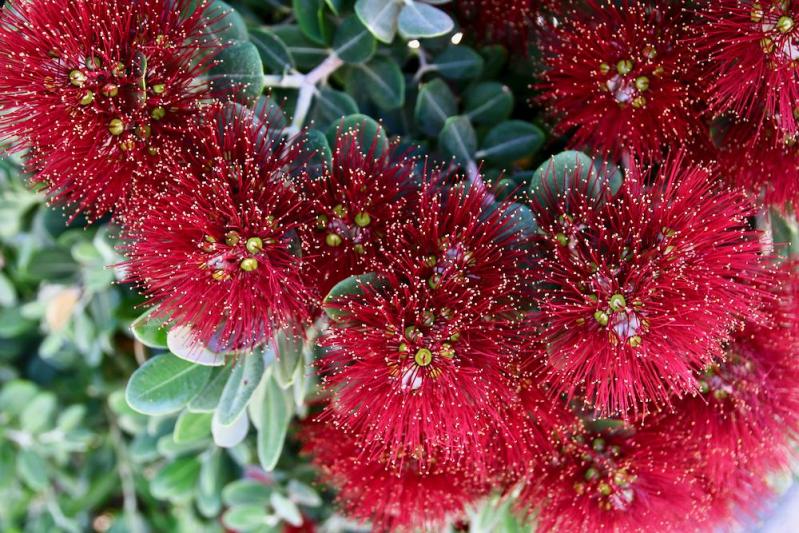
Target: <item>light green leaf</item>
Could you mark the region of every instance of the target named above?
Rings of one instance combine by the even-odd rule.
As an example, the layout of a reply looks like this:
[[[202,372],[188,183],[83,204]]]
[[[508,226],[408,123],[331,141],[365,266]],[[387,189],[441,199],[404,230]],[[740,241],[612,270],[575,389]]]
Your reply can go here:
[[[260,349],[247,354],[242,355],[235,364],[223,391],[218,405],[216,409],[216,416],[220,424],[226,426],[231,425],[245,409],[253,393],[263,378],[265,367],[263,354]]]
[[[36,492],[44,490],[49,485],[48,474],[48,467],[44,460],[40,455],[29,449],[21,449],[17,455],[17,471],[19,476],[26,485]]]
[[[153,357],[146,362],[134,372],[129,381],[126,390],[126,399],[128,404],[138,412],[149,415],[162,415],[177,412],[202,390],[211,374],[211,369],[205,366],[193,364],[178,358],[170,354],[164,354]]]
[[[205,366],[220,366],[225,364],[225,354],[216,353],[203,346],[195,336],[190,328],[185,326],[174,326],[169,331],[167,335],[167,345],[170,351],[179,358],[194,364]]]
[[[452,31],[454,27],[454,23],[450,16],[442,10],[427,4],[417,1],[404,4],[398,19],[398,28],[401,35],[407,40],[417,38],[430,38],[444,35]]]
[[[228,528],[232,530],[244,532],[254,531],[256,529],[267,524],[267,517],[266,507],[255,505],[238,505],[232,507],[226,511],[222,518],[222,523]]]
[[[184,410],[177,419],[173,434],[174,443],[181,444],[188,443],[204,439],[210,436],[211,432],[211,422],[213,415],[210,413],[194,413],[190,411]]]
[[[217,406],[232,369],[230,364],[220,368],[215,368],[207,383],[200,393],[189,402],[187,409],[193,412],[213,412]]]
[[[297,336],[293,336],[283,331],[277,333],[275,340],[277,344],[277,355],[276,360],[273,366],[273,375],[280,386],[284,389],[289,387],[293,384],[297,368],[302,359],[303,340]]]
[[[167,329],[165,326],[164,318],[152,318],[157,311],[157,307],[153,307],[145,312],[132,322],[130,327],[133,334],[136,339],[147,347],[158,349],[167,349]]]
[[[162,468],[150,482],[150,489],[154,497],[176,503],[188,501],[192,495],[199,477],[201,465],[197,458],[192,456],[185,456],[176,459]]]
[[[21,428],[25,431],[31,433],[38,433],[50,428],[57,404],[56,396],[50,391],[38,393],[24,409],[20,416]]]
[[[366,285],[375,285],[378,281],[378,276],[374,273],[368,273],[364,274],[351,276],[341,281],[334,286],[326,296],[324,300],[324,309],[328,316],[332,320],[340,320],[344,315],[344,311],[330,306],[329,304],[333,302],[337,299],[345,296],[362,294],[362,287]]]
[[[374,55],[377,44],[374,38],[367,28],[363,25],[357,16],[352,15],[344,19],[336,31],[333,42],[333,50],[342,60],[348,63],[361,63],[367,61]]]
[[[270,499],[273,508],[278,516],[288,523],[296,527],[302,526],[303,520],[302,516],[296,504],[278,492],[273,492]]]
[[[258,505],[265,507],[269,502],[272,491],[270,487],[260,482],[249,479],[240,479],[229,484],[222,490],[222,498],[226,506],[253,505]]]
[[[398,26],[398,19],[402,4],[394,0],[357,0],[355,4],[355,12],[362,22],[377,39],[385,43],[391,43],[396,35]]]
[[[477,139],[475,131],[467,116],[454,116],[447,119],[443,128],[438,137],[439,148],[446,154],[455,158],[456,162],[461,165],[465,165],[469,162],[473,160],[477,147]]]
[[[258,432],[257,439],[257,450],[260,463],[264,470],[269,471],[274,469],[281,455],[289,423],[292,415],[290,406],[286,400],[283,392],[275,380],[271,378],[267,381],[262,414],[261,428]]]
[[[247,434],[249,429],[249,418],[245,409],[240,415],[231,425],[222,425],[215,414],[212,420],[212,435],[216,445],[225,448],[230,448],[235,446],[243,441]]]

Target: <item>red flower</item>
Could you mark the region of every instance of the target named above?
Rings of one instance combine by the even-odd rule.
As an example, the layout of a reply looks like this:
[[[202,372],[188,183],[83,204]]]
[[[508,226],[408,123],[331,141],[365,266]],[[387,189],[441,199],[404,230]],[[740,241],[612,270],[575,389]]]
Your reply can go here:
[[[730,112],[754,122],[757,129],[768,119],[775,119],[781,129],[792,135],[797,132],[796,102],[799,98],[799,77],[796,72],[795,64],[799,54],[799,4],[777,0],[766,0],[758,2],[742,2],[738,0],[719,0],[709,3],[697,11],[699,16],[695,25],[696,45],[699,52],[710,60],[702,68],[706,94],[711,111],[718,114]]]
[[[355,520],[372,522],[373,531],[415,530],[419,528],[440,529],[447,520],[464,514],[464,507],[489,490],[480,476],[470,471],[468,463],[459,468],[447,463],[435,463],[433,467],[424,466],[413,455],[398,465],[364,455],[363,442],[356,436],[345,432],[331,424],[325,424],[317,419],[305,422],[300,435],[304,453],[313,455],[313,462],[320,471],[322,481],[338,489],[338,501],[347,515]]]
[[[389,225],[407,220],[406,198],[412,189],[411,179],[414,172],[414,160],[390,150],[381,153],[376,140],[370,147],[362,147],[358,141],[358,131],[339,132],[331,164],[320,178],[308,182],[308,196],[315,219],[303,232],[305,253],[314,269],[314,277],[322,295],[327,294],[334,285],[349,276],[373,270],[375,260],[383,253],[384,240]]]
[[[497,43],[502,44],[514,51],[526,52],[538,7],[539,0],[464,0],[455,3],[456,12],[460,23],[464,26],[467,31],[473,32],[480,41],[487,43]]]
[[[759,309],[768,296],[762,288],[770,277],[760,249],[759,232],[748,230],[746,218],[754,209],[739,192],[714,188],[706,170],[684,166],[679,156],[664,163],[651,179],[633,168],[614,199],[607,191],[592,197],[593,185],[574,186],[564,197],[543,199],[533,206],[542,232],[539,239],[541,258],[535,270],[539,276],[538,301],[541,312],[543,334],[548,344],[545,355],[548,377],[556,390],[571,396],[582,395],[604,415],[619,414],[626,417],[651,403],[660,406],[671,403],[671,397],[698,389],[693,374],[721,354],[721,344],[744,317],[757,319]],[[578,168],[571,183],[580,183]]]
[[[667,415],[667,423],[675,427],[688,428],[693,434],[692,439],[699,444],[705,463],[704,472],[710,492],[715,496],[717,516],[730,516],[743,496],[748,496],[746,507],[752,508],[769,493],[765,486],[766,475],[788,468],[796,456],[794,442],[799,433],[799,283],[794,264],[788,264],[784,269],[786,285],[775,284],[774,293],[780,297],[767,308],[765,325],[750,324],[733,338],[726,347],[723,358],[708,366],[698,377],[700,393],[697,397],[685,399],[676,406],[676,413]]]
[[[725,178],[731,183],[753,193],[757,197],[762,195],[762,201],[766,204],[784,207],[789,203],[799,201],[799,148],[796,137],[784,135],[776,129],[771,121],[763,124],[758,132],[754,131],[750,123],[739,121],[717,121],[719,133],[718,146],[715,156]]]
[[[626,151],[643,158],[660,159],[666,145],[681,143],[694,132],[696,121],[691,108],[690,92],[685,81],[687,64],[693,61],[691,52],[685,48],[681,33],[684,15],[681,9],[668,6],[649,7],[645,2],[626,0],[619,5],[611,1],[587,0],[587,10],[569,3],[556,18],[559,24],[552,24],[543,32],[542,55],[546,68],[539,88],[542,92],[539,98],[558,121],[554,131],[562,135],[574,131],[569,143],[575,147],[590,146],[600,152],[618,156]]]
[[[190,326],[199,340],[207,344],[212,340],[227,348],[249,347],[270,337],[272,330],[308,318],[308,305],[315,295],[302,281],[297,253],[297,226],[304,221],[296,210],[302,199],[291,179],[303,181],[304,171],[296,168],[299,148],[297,144],[288,146],[263,118],[254,116],[246,109],[231,105],[217,115],[199,137],[196,145],[198,153],[187,169],[175,168],[176,183],[163,194],[156,197],[127,228],[130,278],[138,283],[153,303],[159,305],[159,313],[177,324]]]
[[[539,531],[566,531],[584,533],[599,531],[621,532],[682,531],[693,530],[696,519],[705,516],[706,499],[702,496],[701,487],[693,473],[697,462],[694,448],[683,440],[680,428],[639,425],[622,425],[617,422],[589,420],[585,422],[576,421],[569,429],[558,432],[556,439],[556,451],[542,462],[540,468],[534,471],[522,491],[521,501],[537,511],[536,518]]]
[[[200,41],[206,25],[204,13],[208,4],[202,3],[192,11],[189,0],[70,0],[35,0],[15,3],[0,13],[0,127],[7,138],[17,138],[16,148],[31,150],[29,166],[36,182],[44,183],[53,197],[95,218],[110,211],[123,212],[136,196],[148,196],[169,179],[168,169],[179,151],[180,143],[208,92],[197,78],[210,66],[211,56]]]

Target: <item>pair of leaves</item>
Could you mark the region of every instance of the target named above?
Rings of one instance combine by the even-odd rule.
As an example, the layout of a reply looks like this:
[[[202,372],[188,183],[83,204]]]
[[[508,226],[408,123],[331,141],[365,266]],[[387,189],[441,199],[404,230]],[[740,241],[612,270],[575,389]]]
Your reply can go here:
[[[413,39],[430,38],[444,35],[452,31],[454,27],[453,21],[444,11],[431,5],[438,2],[430,1],[408,0],[400,2],[396,0],[358,0],[355,4],[355,12],[362,22],[378,40],[388,44],[392,42],[398,32],[405,39]]]

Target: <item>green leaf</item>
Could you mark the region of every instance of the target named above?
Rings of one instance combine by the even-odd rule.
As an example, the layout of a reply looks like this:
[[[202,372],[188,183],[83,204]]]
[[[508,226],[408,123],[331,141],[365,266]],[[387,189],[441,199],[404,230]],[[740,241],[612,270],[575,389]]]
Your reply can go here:
[[[262,415],[261,428],[258,432],[257,439],[257,451],[261,466],[267,471],[272,471],[276,466],[281,454],[292,413],[283,392],[276,381],[271,376],[266,385]]]
[[[311,70],[329,56],[329,51],[325,48],[309,40],[296,25],[272,26],[271,31],[285,43],[298,68],[302,70]]]
[[[9,278],[4,274],[0,272],[0,307],[11,307],[17,303],[17,296],[15,287]]]
[[[138,412],[152,416],[170,414],[178,411],[200,392],[210,377],[211,369],[205,366],[193,364],[169,354],[163,354],[154,357],[147,361],[132,374],[126,389],[126,399],[128,404]]]
[[[356,65],[354,70],[352,83],[361,85],[375,104],[382,109],[387,110],[399,108],[404,104],[405,92],[405,80],[402,72],[396,62],[390,58],[381,56],[374,58],[366,64]]]
[[[225,468],[221,450],[217,448],[205,454],[201,459],[201,468],[198,483],[196,489],[196,502],[198,509],[202,515],[208,518],[214,518],[219,515],[222,507],[221,493]]]
[[[475,131],[468,117],[462,116],[448,117],[443,128],[438,137],[439,148],[447,155],[454,157],[458,164],[464,165],[473,160],[477,147],[477,139]]]
[[[542,130],[536,126],[527,122],[514,120],[501,123],[493,128],[484,139],[482,149],[475,154],[477,159],[483,159],[495,164],[509,164],[517,160],[534,154],[540,149],[544,142],[545,136]]]
[[[12,380],[4,385],[0,394],[0,412],[4,413],[9,416],[15,416],[20,413],[22,413],[30,402],[38,393],[38,389],[32,382],[21,380]]]
[[[474,86],[467,90],[464,96],[464,108],[466,114],[474,124],[484,124],[493,125],[507,119],[511,114],[514,104],[513,93],[508,87],[497,82],[484,82]]]
[[[316,93],[312,115],[315,121],[321,128],[326,128],[340,119],[345,116],[358,113],[358,108],[356,103],[350,95],[344,92],[335,90],[328,87],[323,87]]]
[[[199,477],[201,465],[196,457],[185,456],[176,459],[162,468],[150,482],[150,489],[154,497],[176,503],[186,502],[191,498]]]
[[[29,449],[23,447],[17,455],[17,473],[24,483],[31,489],[36,492],[44,490],[49,485],[48,474],[48,466],[44,460],[40,455]]]
[[[427,4],[417,1],[404,4],[398,19],[398,28],[401,35],[408,40],[416,38],[430,38],[445,35],[454,29],[454,23],[450,16],[442,10]]]
[[[273,376],[281,388],[285,389],[289,387],[293,384],[298,365],[302,359],[303,342],[301,338],[284,331],[277,332],[275,340],[277,344],[277,357],[273,367]]]
[[[130,328],[135,338],[144,345],[151,348],[160,349],[167,349],[167,329],[165,326],[165,321],[163,317],[157,319],[152,317],[157,312],[157,307],[153,307],[145,312],[132,322]]]
[[[241,414],[245,409],[253,393],[263,377],[265,369],[264,358],[260,350],[256,350],[251,353],[242,355],[235,364],[223,391],[218,405],[216,409],[216,415],[220,424],[227,426],[232,424]]]
[[[592,158],[582,152],[574,151],[565,151],[555,155],[538,167],[533,175],[530,185],[530,192],[538,202],[547,206],[552,200],[551,196],[560,197],[567,191],[575,186],[586,187],[589,194],[594,195],[600,194],[606,187],[614,194],[621,185],[622,175],[615,166],[605,165],[599,161],[595,162]]]
[[[50,428],[57,405],[57,400],[55,395],[50,391],[38,393],[24,409],[20,416],[21,429],[29,433],[38,433]]]
[[[223,1],[216,0],[207,10],[204,14],[203,18],[208,21],[213,21],[213,24],[207,25],[206,31],[210,38],[219,43],[226,43],[248,39],[248,34],[246,24],[241,15],[232,7]]]
[[[228,365],[219,368],[213,369],[213,373],[205,386],[199,394],[190,401],[187,408],[193,412],[213,412],[216,408],[218,404],[225,386],[232,371],[232,366]]]
[[[344,0],[325,0],[328,7],[335,15],[339,15],[343,7]]]
[[[71,255],[70,251],[59,248],[48,248],[35,251],[30,257],[27,270],[27,274],[37,280],[47,280],[48,282],[68,280],[74,277],[79,271],[79,267]]]
[[[306,132],[304,146],[306,151],[313,154],[309,161],[309,166],[318,166],[329,169],[332,165],[332,152],[330,146],[324,133],[315,129],[311,129]],[[318,172],[321,174],[321,170]]]
[[[271,72],[282,74],[287,70],[294,67],[294,61],[287,46],[275,33],[264,28],[260,28],[252,31],[249,39],[254,43],[260,55],[263,65]]]
[[[437,136],[443,127],[447,119],[457,114],[457,106],[454,94],[443,80],[436,78],[428,83],[422,84],[417,97],[414,115],[417,124],[422,131],[429,136]]]
[[[251,505],[255,505],[266,506],[269,502],[272,490],[269,486],[254,480],[248,479],[240,479],[229,484],[222,490],[222,498],[226,506]]]
[[[301,30],[307,38],[316,43],[322,45],[327,45],[330,31],[324,16],[324,5],[322,0],[292,0],[293,13]]]
[[[355,4],[355,12],[361,21],[377,39],[387,44],[392,42],[397,32],[398,24],[398,18],[403,5],[395,0],[357,0]]]
[[[250,105],[254,103],[262,93],[264,88],[263,66],[258,48],[251,42],[237,42],[223,49],[216,57],[217,63],[209,70],[208,77],[212,89],[225,93],[231,93],[236,95],[238,99]]]
[[[316,491],[311,487],[295,479],[291,479],[288,483],[287,488],[289,498],[293,501],[301,505],[309,507],[317,507],[322,505],[322,499]]]
[[[366,62],[374,55],[377,45],[376,41],[370,32],[363,24],[357,16],[352,15],[344,19],[336,31],[333,42],[333,51],[344,61],[352,64]]]
[[[445,78],[456,80],[463,80],[477,78],[481,74],[483,67],[483,60],[481,56],[471,48],[461,45],[449,47],[437,56],[429,67],[438,72]]]
[[[266,507],[255,505],[237,505],[227,510],[221,519],[224,526],[232,530],[247,532],[252,531],[267,524],[267,516]]]
[[[225,354],[216,353],[203,346],[200,342],[193,334],[191,329],[185,326],[173,326],[167,334],[167,345],[170,351],[179,358],[194,364],[206,366],[220,366],[225,364]]]
[[[389,149],[389,141],[387,136],[383,127],[370,117],[362,114],[354,114],[344,117],[331,125],[327,131],[327,136],[330,146],[335,149],[339,135],[352,134],[357,133],[357,139],[363,152],[368,152],[374,142],[376,144],[375,155],[379,155]]]
[[[328,316],[332,320],[340,320],[346,312],[328,305],[337,299],[346,296],[363,294],[362,287],[365,285],[374,285],[378,280],[377,274],[373,273],[367,273],[358,275],[351,276],[341,281],[334,286],[326,296],[324,300],[324,309]]]
[[[212,434],[214,442],[218,446],[226,448],[230,448],[235,446],[243,441],[247,434],[249,429],[249,419],[246,410],[229,425],[223,425],[218,421],[217,411],[212,418]]]
[[[210,436],[211,432],[211,422],[213,415],[210,413],[195,413],[187,410],[183,410],[177,420],[174,428],[173,437],[175,443],[180,444],[188,443],[204,439]]]
[[[296,504],[278,492],[273,492],[270,499],[270,502],[277,515],[281,517],[286,522],[296,527],[302,526],[303,520],[302,516]]]

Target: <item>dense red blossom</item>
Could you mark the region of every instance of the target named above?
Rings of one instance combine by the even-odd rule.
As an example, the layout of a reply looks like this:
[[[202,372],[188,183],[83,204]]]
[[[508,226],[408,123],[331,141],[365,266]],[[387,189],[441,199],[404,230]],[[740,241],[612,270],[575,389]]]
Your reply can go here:
[[[433,290],[443,285],[452,292],[451,297],[484,299],[489,298],[499,299],[505,304],[520,305],[527,285],[521,281],[530,274],[519,266],[527,253],[523,249],[526,243],[523,220],[520,213],[511,209],[508,203],[496,203],[484,185],[455,184],[450,187],[442,186],[442,176],[437,176],[423,185],[413,201],[414,219],[406,224],[394,226],[388,241],[386,253],[391,263],[399,265],[413,276],[425,280]]]
[[[414,160],[394,150],[381,151],[380,145],[374,140],[370,146],[360,146],[358,130],[339,132],[329,168],[325,168],[322,176],[308,182],[308,197],[315,220],[303,230],[305,252],[314,271],[313,275],[322,295],[327,294],[336,283],[351,275],[361,274],[372,269],[376,259],[382,256],[384,241],[389,225],[400,223],[408,218],[407,198],[413,188]]]
[[[784,267],[785,285],[776,284],[773,291],[780,296],[768,306],[765,323],[749,324],[726,345],[723,358],[708,366],[698,376],[700,395],[681,401],[676,407],[676,413],[666,414],[666,422],[674,427],[688,428],[693,434],[690,438],[699,444],[705,465],[703,473],[716,505],[716,516],[731,517],[744,495],[754,495],[745,507],[751,507],[768,493],[765,483],[766,475],[789,467],[796,455],[793,443],[799,433],[799,280],[793,262]]]
[[[331,305],[343,318],[331,325],[324,343],[331,348],[324,361],[326,387],[337,395],[327,415],[348,430],[358,434],[372,457],[386,456],[389,461],[402,463],[405,455],[413,452],[422,463],[433,460],[429,450],[438,450],[436,460],[456,463],[464,460],[482,464],[488,460],[482,447],[488,433],[503,430],[502,408],[514,401],[514,387],[505,373],[518,343],[515,320],[509,309],[490,298],[470,300],[468,304],[448,296],[450,290],[445,283],[437,289],[430,288],[426,280],[388,273],[372,287],[362,286],[362,295],[344,298]]]
[[[716,147],[712,155],[717,161],[723,176],[727,182],[745,189],[761,199],[766,204],[784,207],[799,200],[799,140],[796,136],[785,135],[777,130],[771,121],[764,124],[758,133],[752,128],[751,123],[733,120],[717,120],[716,125],[717,134],[715,141]]]
[[[502,44],[514,51],[526,51],[535,22],[536,11],[540,2],[536,0],[465,0],[454,3],[458,19],[465,29],[483,42]]]
[[[575,419],[571,427],[558,432],[555,437],[556,450],[542,461],[540,467],[534,470],[522,492],[521,501],[536,511],[538,531],[563,531],[590,533],[597,531],[622,532],[662,532],[695,530],[695,520],[705,517],[707,500],[701,493],[701,486],[694,474],[697,463],[696,451],[680,429],[666,426],[628,425],[591,420],[584,422]]]
[[[561,134],[573,132],[568,143],[575,148],[587,145],[600,152],[617,156],[625,152],[649,159],[660,159],[665,146],[679,144],[694,133],[697,122],[693,111],[691,94],[686,81],[687,66],[693,59],[682,38],[684,14],[681,9],[670,4],[651,6],[646,2],[626,0],[621,3],[601,0],[589,0],[583,3],[567,2],[555,18],[558,22],[547,27],[542,36],[542,56],[545,66],[542,82],[537,87],[541,92],[539,98],[557,121],[555,131]]]
[[[3,137],[15,141],[17,148],[30,150],[29,170],[55,198],[95,218],[111,211],[122,212],[135,196],[149,195],[170,177],[167,170],[180,152],[180,143],[208,92],[197,77],[210,67],[212,56],[200,41],[207,22],[204,16],[207,4],[200,2],[192,12],[189,0],[38,0],[14,3],[0,13],[0,124]]]
[[[177,324],[191,327],[199,340],[234,349],[253,345],[269,337],[272,330],[306,319],[309,305],[316,297],[302,281],[296,229],[304,221],[296,206],[301,205],[300,187],[305,173],[296,166],[300,159],[298,144],[287,145],[264,119],[241,107],[231,105],[220,112],[204,131],[192,161],[185,169],[177,168],[176,184],[151,202],[127,228],[130,278],[140,285],[153,304],[159,304],[159,313]]]
[[[390,463],[381,458],[372,458],[364,453],[361,439],[319,419],[306,421],[300,433],[304,453],[310,454],[321,475],[322,481],[338,489],[337,498],[347,516],[359,521],[372,521],[373,531],[412,531],[422,527],[440,531],[446,521],[463,515],[465,507],[490,490],[481,475],[470,470],[468,464],[457,467],[445,462],[435,464],[432,468],[421,465],[416,457],[410,457],[399,465]]]
[[[535,269],[540,281],[537,298],[541,312],[543,334],[548,343],[545,353],[548,377],[558,392],[583,395],[602,413],[628,415],[649,408],[648,401],[660,407],[671,402],[671,397],[698,389],[692,373],[710,364],[743,316],[757,320],[759,308],[768,297],[762,286],[769,280],[770,269],[760,251],[759,233],[748,228],[746,219],[754,209],[740,191],[715,187],[707,170],[689,166],[679,157],[667,161],[654,176],[642,175],[636,168],[629,171],[616,197],[585,185],[572,187],[565,195],[536,202],[534,209],[542,232],[539,239],[541,258]],[[571,183],[581,183],[576,176]]]
[[[766,0],[757,2],[734,0],[718,0],[707,4],[697,11],[698,15],[695,26],[696,44],[700,57],[707,58],[707,63],[702,65],[702,80],[706,88],[706,98],[711,111],[717,114],[731,112],[754,123],[754,128],[759,128],[764,121],[774,119],[782,130],[791,135],[797,133],[796,103],[799,98],[799,77],[796,70],[796,61],[799,57],[799,4],[777,0]]]

